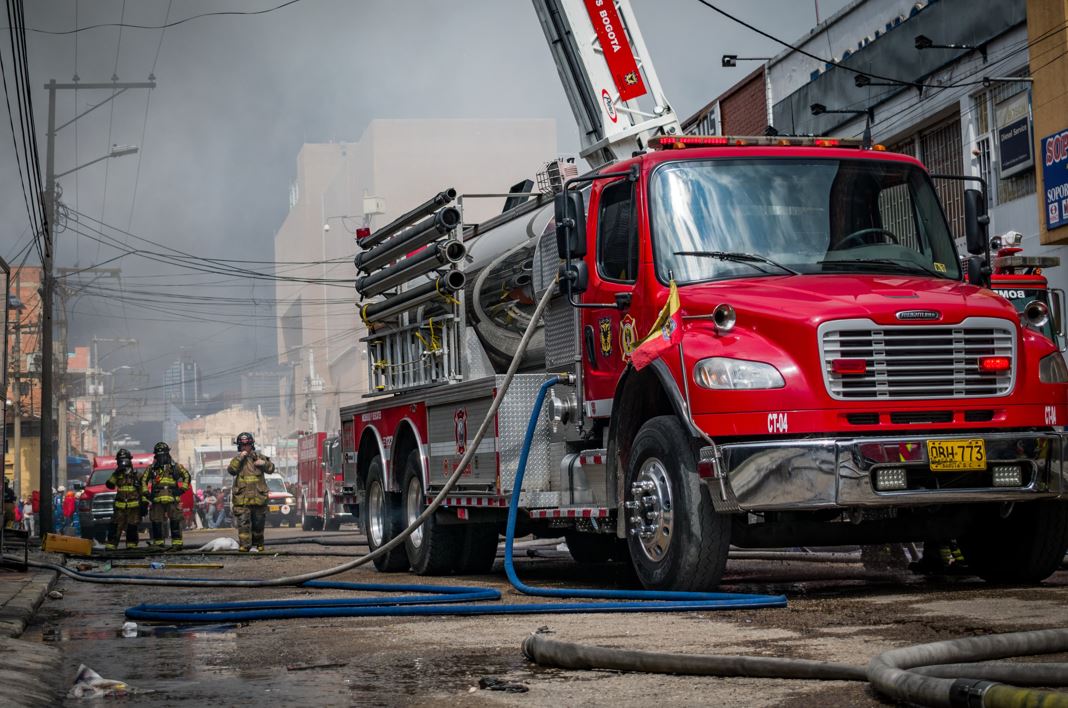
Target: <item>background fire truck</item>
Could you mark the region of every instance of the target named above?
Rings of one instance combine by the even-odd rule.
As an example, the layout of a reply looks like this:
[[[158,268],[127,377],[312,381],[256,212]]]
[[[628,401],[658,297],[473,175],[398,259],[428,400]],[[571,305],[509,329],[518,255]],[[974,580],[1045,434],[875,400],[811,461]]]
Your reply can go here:
[[[345,481],[359,491],[362,525],[374,550],[412,523],[457,469],[499,389],[511,384],[489,430],[442,507],[398,547],[374,560],[379,570],[430,574],[486,570],[492,563],[510,494],[519,485],[519,534],[564,535],[576,561],[629,560],[643,585],[657,589],[708,589],[720,582],[729,548],[957,541],[973,573],[989,580],[1039,581],[1057,569],[1068,546],[1068,481],[1062,464],[1068,371],[1059,349],[1043,332],[1042,311],[1028,307],[1022,317],[987,288],[985,197],[977,190],[965,190],[968,285],[929,174],[917,160],[855,143],[824,138],[683,136],[660,87],[627,1],[534,0],[575,116],[591,173],[577,177],[572,162],[550,163],[534,192],[513,192],[502,215],[476,226],[463,219],[465,196],[448,189],[361,240],[356,262],[372,400],[341,409]],[[523,444],[532,404],[555,381],[528,448]],[[519,456],[527,456],[524,482],[516,486]],[[513,379],[504,373],[513,357],[521,366]]]
[[[337,436],[328,436],[324,433],[313,433],[298,437],[298,511],[301,527],[304,531],[320,530],[337,531],[341,524],[356,521],[351,507],[354,502],[352,489],[345,489],[341,457],[341,446]]]

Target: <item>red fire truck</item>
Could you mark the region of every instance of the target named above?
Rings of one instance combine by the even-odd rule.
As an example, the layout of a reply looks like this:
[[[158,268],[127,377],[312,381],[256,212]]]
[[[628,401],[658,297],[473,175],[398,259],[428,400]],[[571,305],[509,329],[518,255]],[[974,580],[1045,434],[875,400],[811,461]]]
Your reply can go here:
[[[301,526],[304,531],[321,530],[337,531],[341,524],[356,521],[351,508],[353,493],[351,489],[346,490],[341,466],[341,451],[338,436],[327,437],[326,433],[314,433],[298,437],[298,483],[299,487],[298,510]]]
[[[1010,301],[1022,316],[1026,316],[1032,321],[1041,322],[1041,331],[1053,341],[1058,342],[1063,335],[1064,299],[1063,291],[1050,288],[1042,269],[1055,267],[1060,264],[1060,258],[1053,256],[1026,256],[1022,254],[1021,235],[1012,231],[992,238],[992,248],[996,253],[993,264],[990,287],[998,294]]]
[[[566,163],[549,165],[542,193],[513,195],[506,213],[475,226],[462,217],[466,197],[448,189],[361,240],[356,262],[372,399],[341,409],[345,480],[357,489],[369,546],[378,548],[415,520],[464,456],[514,356],[522,363],[491,426],[443,507],[395,550],[376,559],[378,569],[429,574],[483,570],[493,562],[534,397],[550,375],[560,377],[536,426],[520,494],[520,532],[564,537],[577,561],[629,558],[646,588],[707,589],[719,584],[730,545],[754,547],[956,541],[974,574],[991,580],[1040,581],[1058,568],[1068,546],[1068,480],[1063,463],[1068,367],[1036,311],[1020,315],[987,288],[985,200],[977,190],[965,190],[969,285],[927,168],[909,156],[825,138],[683,136],[655,77],[627,1],[536,0],[538,12],[577,118],[591,173],[568,178]],[[539,328],[528,349],[517,348],[528,326]],[[540,322],[532,316],[542,297],[553,297]]]

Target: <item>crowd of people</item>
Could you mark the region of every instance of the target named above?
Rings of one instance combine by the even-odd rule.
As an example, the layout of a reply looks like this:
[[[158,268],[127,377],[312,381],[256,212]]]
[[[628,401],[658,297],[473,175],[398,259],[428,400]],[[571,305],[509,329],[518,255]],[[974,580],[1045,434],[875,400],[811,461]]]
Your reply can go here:
[[[228,491],[220,487],[210,487],[198,489],[196,493],[196,515],[195,522],[197,528],[206,528],[211,529],[232,527],[232,519],[228,511],[226,501]]]

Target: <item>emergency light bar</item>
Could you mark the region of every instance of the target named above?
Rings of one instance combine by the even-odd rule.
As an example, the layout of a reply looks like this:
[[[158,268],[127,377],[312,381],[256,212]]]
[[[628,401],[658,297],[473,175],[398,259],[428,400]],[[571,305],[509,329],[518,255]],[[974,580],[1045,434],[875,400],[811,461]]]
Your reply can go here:
[[[661,149],[685,149],[691,147],[773,146],[794,147],[823,147],[861,149],[864,141],[853,139],[813,137],[759,136],[743,136],[739,137],[682,135],[680,136],[661,136],[653,141],[653,147]],[[885,146],[876,145],[871,148],[877,151],[886,151]]]

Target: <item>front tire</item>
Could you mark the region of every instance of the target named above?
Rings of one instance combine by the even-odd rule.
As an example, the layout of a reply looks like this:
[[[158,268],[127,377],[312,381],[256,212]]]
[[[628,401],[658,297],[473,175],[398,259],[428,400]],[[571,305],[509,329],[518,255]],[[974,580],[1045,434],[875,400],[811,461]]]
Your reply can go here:
[[[373,551],[384,545],[403,530],[400,505],[396,494],[386,490],[381,457],[377,456],[370,462],[366,486],[365,517],[363,521],[369,548]],[[382,556],[376,557],[373,561],[375,568],[382,572],[401,572],[408,569],[409,564],[404,545],[401,544]]]
[[[693,442],[675,416],[658,416],[643,424],[634,440],[626,476],[625,495],[629,551],[636,574],[644,587],[652,590],[711,591],[719,584],[725,568],[730,542],[731,518],[714,511],[707,487],[698,479]]]
[[[1068,547],[1068,502],[1056,500],[1044,500],[1016,504],[1010,515],[1005,519],[992,510],[977,526],[975,531],[959,541],[967,566],[984,580],[997,583],[1040,583],[1059,569]]]
[[[326,531],[334,532],[340,530],[340,520],[333,515],[334,504],[333,499],[330,495],[326,495],[324,501],[324,510],[323,525]]]
[[[463,527],[456,525],[441,525],[432,515],[405,540],[405,547],[412,571],[419,575],[446,575],[456,569],[462,538]],[[405,525],[410,526],[426,507],[419,453],[413,450],[407,458],[405,465],[403,506],[405,514]]]

